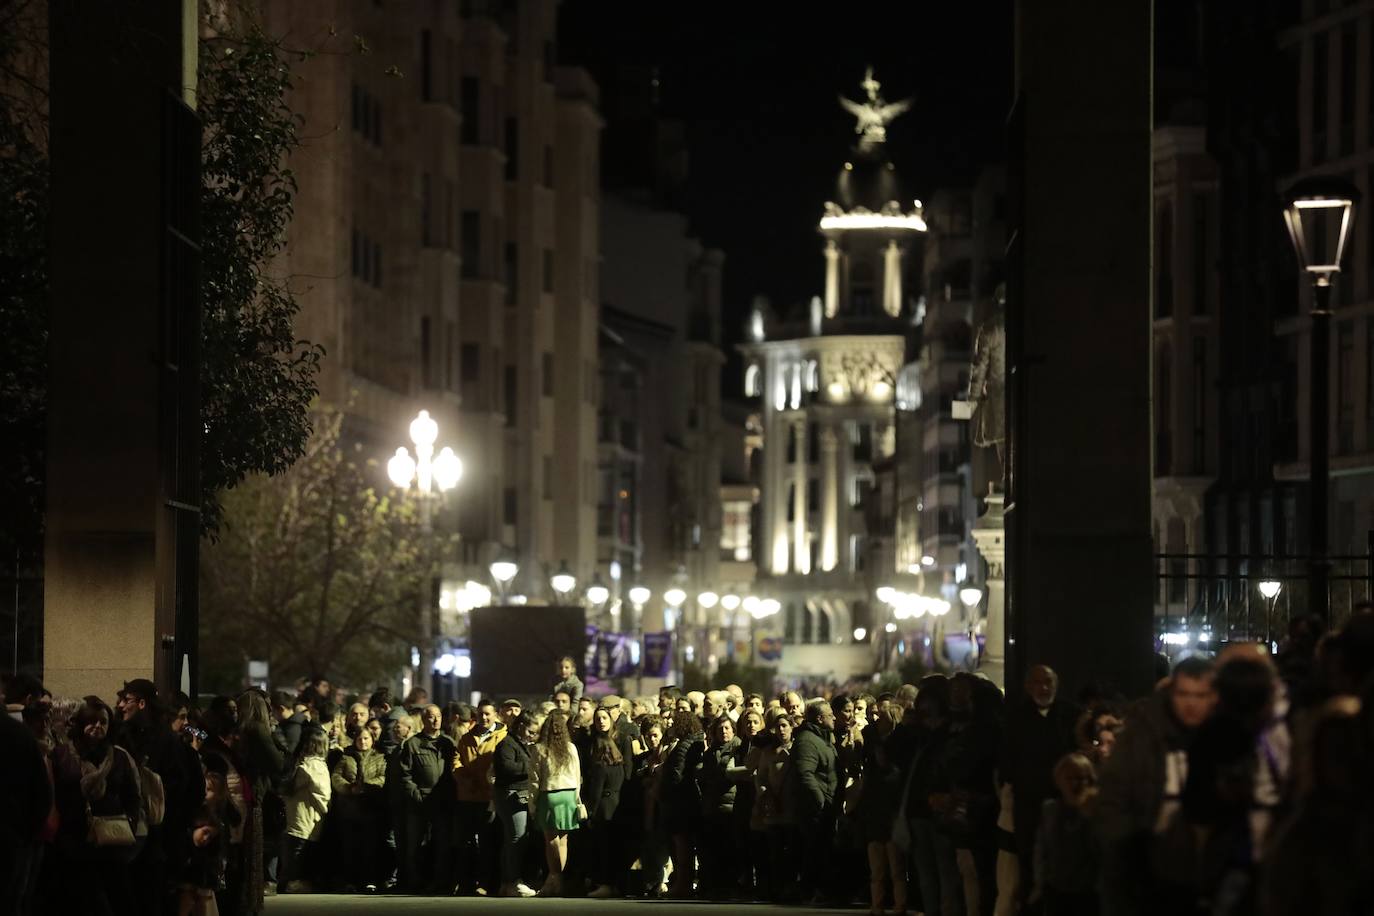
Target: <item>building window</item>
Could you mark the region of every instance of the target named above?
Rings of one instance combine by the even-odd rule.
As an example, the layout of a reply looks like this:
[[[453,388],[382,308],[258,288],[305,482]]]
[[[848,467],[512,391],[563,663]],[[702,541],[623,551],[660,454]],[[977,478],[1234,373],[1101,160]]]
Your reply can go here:
[[[810,644],[814,641],[813,622],[813,614],[809,608],[804,605],[800,607],[801,627],[800,642],[803,644]]]
[[[555,187],[554,180],[554,153],[551,145],[545,145],[543,156],[543,182],[544,186],[551,189]]]
[[[1347,320],[1339,323],[1337,329],[1336,367],[1337,439],[1336,447],[1339,454],[1348,454],[1354,451],[1354,377],[1353,373],[1354,351],[1354,321]]]
[[[1170,348],[1166,345],[1159,349],[1156,370],[1157,400],[1155,412],[1155,476],[1167,476],[1172,472],[1171,463],[1172,446],[1171,439],[1173,414],[1172,409],[1172,361]]]
[[[828,645],[831,641],[831,634],[830,617],[824,608],[817,608],[816,614],[817,620],[817,643],[823,645]]]
[[[784,628],[784,642],[788,644],[796,644],[798,632],[798,620],[797,605],[790,601],[786,606]]]
[[[1202,337],[1195,337],[1192,342],[1193,354],[1192,378],[1193,398],[1193,441],[1192,445],[1193,457],[1193,473],[1200,475],[1206,472],[1207,387],[1206,361],[1207,340]]]
[[[477,77],[463,76],[460,83],[462,121],[460,135],[460,142],[466,145],[475,145],[481,143],[480,134],[481,113],[480,96],[481,83]]]
[[[807,458],[808,462],[815,464],[819,462],[819,424],[815,423],[811,423],[807,425]]]
[[[1374,451],[1374,317],[1367,317],[1365,321],[1366,335],[1366,352],[1365,356],[1366,368],[1366,421],[1367,439],[1366,448]]]
[[[554,392],[555,373],[554,366],[554,357],[552,352],[546,351],[542,355],[542,388],[544,397],[554,397]]]
[[[431,319],[427,316],[422,316],[420,324],[420,351],[421,383],[424,388],[434,388],[432,375],[433,369],[431,355],[432,342]]]
[[[455,362],[458,358],[457,330],[455,322],[445,321],[445,375],[444,382],[446,390],[453,391],[458,391]]]
[[[433,88],[432,77],[432,38],[430,30],[425,29],[420,32],[420,73],[421,95],[422,101],[428,102],[433,100],[432,92]]]
[[[515,305],[518,297],[518,288],[517,284],[518,272],[518,249],[515,242],[506,242],[504,246],[503,255],[505,291],[505,305]]]
[[[481,275],[481,215],[479,211],[471,210],[464,210],[461,215],[460,222],[461,248],[461,275],[463,279],[478,279]]]
[[[1322,162],[1328,155],[1327,141],[1328,89],[1328,55],[1329,33],[1319,33],[1313,36],[1312,51],[1312,153],[1314,162]]]
[[[351,110],[353,130],[365,140],[377,146],[382,145],[382,114],[380,101],[359,84],[353,83],[352,88]]]
[[[504,524],[514,526],[517,524],[518,512],[518,493],[515,487],[505,487],[503,494],[503,512]]]
[[[1208,195],[1204,193],[1195,193],[1192,198],[1193,232],[1193,291],[1192,314],[1201,316],[1208,314],[1211,271],[1212,267],[1208,254],[1209,249],[1208,228]]]
[[[420,206],[421,240],[422,245],[428,247],[434,243],[433,230],[432,191],[432,179],[429,173],[421,173]]]
[[[516,365],[506,365],[504,372],[504,387],[505,419],[507,427],[512,427],[516,425],[517,419],[518,390]]]
[[[543,249],[542,268],[542,288],[544,293],[551,294],[554,292],[555,270],[554,251],[551,249]]]
[[[1173,314],[1172,251],[1173,216],[1171,203],[1167,200],[1161,200],[1156,209],[1157,237],[1155,295],[1155,318],[1167,318]]]
[[[514,180],[518,178],[519,171],[518,167],[519,161],[519,131],[518,118],[508,116],[505,120],[505,142],[504,146],[506,157],[504,177],[507,180]]]
[[[479,344],[472,342],[465,342],[461,344],[460,357],[460,365],[461,379],[464,384],[476,384],[480,378],[480,358],[481,348]]]
[[[722,509],[721,548],[721,562],[747,562],[751,556],[750,533],[752,503],[747,500],[732,500],[724,503]]]
[[[853,460],[866,463],[872,461],[872,426],[868,423],[859,422],[851,425],[851,443]]]
[[[795,521],[796,498],[796,484],[791,482],[788,486],[788,491],[786,507],[786,520],[790,523]]]
[[[1356,48],[1357,42],[1356,22],[1347,23],[1341,30],[1340,147],[1336,154],[1347,154],[1353,152],[1355,144],[1357,67],[1358,61]]]

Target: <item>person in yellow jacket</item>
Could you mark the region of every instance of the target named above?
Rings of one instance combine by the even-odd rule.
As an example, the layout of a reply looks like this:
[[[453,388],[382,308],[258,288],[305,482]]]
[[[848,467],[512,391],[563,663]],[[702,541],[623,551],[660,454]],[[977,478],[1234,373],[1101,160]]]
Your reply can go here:
[[[492,766],[496,749],[507,732],[494,703],[485,700],[477,707],[475,724],[459,740],[453,766],[457,805],[457,834],[456,849],[459,869],[458,894],[478,895],[479,889],[494,897],[500,885],[499,870],[500,829],[492,808]]]

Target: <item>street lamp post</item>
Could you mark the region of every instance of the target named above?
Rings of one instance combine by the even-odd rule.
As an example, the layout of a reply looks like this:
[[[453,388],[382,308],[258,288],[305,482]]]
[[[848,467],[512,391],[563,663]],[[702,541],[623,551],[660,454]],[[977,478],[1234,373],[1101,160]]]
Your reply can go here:
[[[1282,584],[1279,580],[1268,579],[1258,582],[1258,589],[1267,602],[1266,627],[1266,645],[1272,645],[1272,626],[1274,610],[1276,600],[1282,589]],[[1252,634],[1247,631],[1247,638],[1252,638]]]
[[[422,531],[427,541],[432,533],[432,502],[457,485],[463,473],[463,464],[450,447],[445,447],[435,456],[434,445],[438,437],[438,426],[426,410],[421,410],[409,425],[409,433],[417,457],[412,458],[405,447],[399,447],[387,464],[387,472],[392,484],[407,491],[413,484],[420,501]],[[434,607],[431,584],[433,572],[431,568],[424,584],[420,599],[421,646],[420,661],[414,676],[414,684],[431,675],[435,636]]]
[[[1313,284],[1313,304],[1311,312],[1311,363],[1309,429],[1310,497],[1309,528],[1309,610],[1329,616],[1328,496],[1329,486],[1329,402],[1330,300],[1332,277],[1339,273],[1354,221],[1354,209],[1360,193],[1348,182],[1333,175],[1299,180],[1285,194],[1284,218],[1300,268]]]

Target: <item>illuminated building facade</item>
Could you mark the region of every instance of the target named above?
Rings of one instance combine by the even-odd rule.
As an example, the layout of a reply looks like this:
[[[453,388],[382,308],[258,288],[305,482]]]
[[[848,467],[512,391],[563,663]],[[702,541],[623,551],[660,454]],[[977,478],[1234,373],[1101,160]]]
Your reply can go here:
[[[827,202],[818,228],[823,239],[824,283],[822,294],[789,314],[775,314],[762,300],[755,304],[744,346],[746,395],[760,399],[759,415],[763,441],[757,546],[758,590],[779,599],[782,611],[768,622],[784,636],[783,676],[843,678],[872,669],[866,637],[873,630],[870,609],[873,582],[865,570],[872,554],[866,507],[872,497],[876,466],[895,454],[895,400],[898,375],[904,362],[915,297],[907,293],[925,226],[920,203],[903,197],[894,165],[885,156],[885,124],[906,108],[904,103],[884,103],[870,74],[863,84],[869,101],[844,106],[858,117],[861,139],[839,172],[833,201]]]

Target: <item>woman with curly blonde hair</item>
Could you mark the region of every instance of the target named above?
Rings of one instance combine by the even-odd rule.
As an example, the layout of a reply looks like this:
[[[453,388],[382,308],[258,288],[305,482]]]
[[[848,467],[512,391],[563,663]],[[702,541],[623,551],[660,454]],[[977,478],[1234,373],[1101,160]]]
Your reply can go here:
[[[581,784],[581,771],[579,755],[571,740],[567,714],[557,710],[549,714],[541,728],[538,742],[533,750],[530,769],[534,792],[530,805],[532,826],[543,830],[548,877],[537,895],[547,897],[558,896],[562,891],[562,873],[567,861],[568,833],[578,828],[580,821],[585,819],[585,810],[578,800]]]

